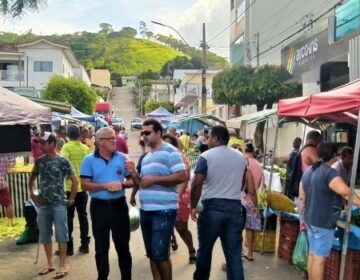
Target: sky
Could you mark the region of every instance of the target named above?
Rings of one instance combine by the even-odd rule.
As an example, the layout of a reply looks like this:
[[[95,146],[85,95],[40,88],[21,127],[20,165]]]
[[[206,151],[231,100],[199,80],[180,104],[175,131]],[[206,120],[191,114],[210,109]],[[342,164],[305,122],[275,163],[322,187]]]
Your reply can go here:
[[[83,0],[47,0],[47,4],[43,5],[38,12],[29,11],[19,19],[14,19],[3,18],[0,31],[20,33],[31,31],[36,34],[46,35],[55,33],[59,34],[72,33],[79,31],[98,32],[100,23],[107,23],[111,24],[114,30],[119,30],[123,27],[128,26],[138,29],[140,21],[145,21],[148,30],[158,34],[168,35],[172,32],[170,29],[154,25],[151,20],[157,21],[175,28],[190,45],[195,47],[199,47],[202,36],[202,22],[206,23],[206,40],[209,40],[210,50],[224,57],[229,58],[229,29],[221,33],[230,24],[229,15],[229,0],[223,0],[131,0],[99,0],[95,1]],[[214,40],[210,40],[214,37],[220,33],[222,34]],[[172,33],[174,37],[179,38],[175,33]]]

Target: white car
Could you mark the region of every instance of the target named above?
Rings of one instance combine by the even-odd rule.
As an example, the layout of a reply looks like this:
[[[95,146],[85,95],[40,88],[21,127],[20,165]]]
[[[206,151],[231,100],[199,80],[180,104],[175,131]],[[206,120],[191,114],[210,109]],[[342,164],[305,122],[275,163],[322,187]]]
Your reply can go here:
[[[115,126],[124,126],[125,124],[122,118],[116,117],[112,117],[114,118],[111,118],[112,125]]]

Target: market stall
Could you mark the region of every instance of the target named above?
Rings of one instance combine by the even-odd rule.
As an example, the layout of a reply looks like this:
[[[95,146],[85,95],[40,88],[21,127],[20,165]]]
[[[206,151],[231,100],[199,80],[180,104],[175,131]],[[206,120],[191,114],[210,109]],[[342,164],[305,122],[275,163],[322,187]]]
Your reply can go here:
[[[344,230],[341,254],[341,262],[339,279],[345,279],[345,266],[347,258],[349,234],[351,228],[350,223],[352,207],[352,201],[355,190],[355,184],[359,175],[357,171],[359,158],[360,138],[360,79],[352,82],[328,92],[315,94],[310,96],[279,100],[278,107],[278,115],[279,119],[277,129],[282,123],[294,121],[302,122],[309,126],[323,129],[328,126],[337,123],[349,123],[357,126],[356,138],[354,152],[354,159],[351,176],[349,201],[345,223],[339,224]]]
[[[43,124],[51,124],[51,109],[38,104],[30,100],[0,86],[0,135],[6,135],[6,137],[0,137],[0,154],[3,154],[11,156],[28,155],[31,153],[30,137],[30,125]],[[31,169],[30,165],[24,169],[24,167],[12,169],[7,176],[16,218],[23,215],[23,204],[28,198],[27,183]],[[0,216],[4,217],[4,209],[0,209]]]

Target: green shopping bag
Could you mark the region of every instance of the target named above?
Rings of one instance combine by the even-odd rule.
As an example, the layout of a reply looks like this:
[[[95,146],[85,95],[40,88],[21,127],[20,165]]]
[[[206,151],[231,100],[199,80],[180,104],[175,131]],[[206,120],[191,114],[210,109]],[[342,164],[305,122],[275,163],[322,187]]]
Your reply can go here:
[[[296,244],[292,257],[293,264],[297,270],[304,272],[307,271],[307,265],[309,249],[307,237],[307,235],[305,231],[301,231],[298,236]]]

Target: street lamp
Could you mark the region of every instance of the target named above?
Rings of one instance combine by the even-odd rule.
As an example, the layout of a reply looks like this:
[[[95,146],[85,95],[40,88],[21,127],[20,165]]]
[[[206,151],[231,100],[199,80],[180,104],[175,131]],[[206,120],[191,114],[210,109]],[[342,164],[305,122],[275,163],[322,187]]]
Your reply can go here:
[[[205,28],[205,23],[203,23],[203,39],[201,45],[203,53],[202,66],[202,81],[201,102],[201,111],[202,113],[206,113],[207,94],[206,85],[206,51],[208,47],[206,43]],[[171,26],[155,21],[150,20],[152,23],[158,25],[169,28],[170,29],[177,33],[178,35],[187,46],[190,47],[190,46],[182,36],[176,29]]]
[[[171,26],[155,21],[153,21],[151,20],[152,23],[160,26],[166,27],[172,30],[178,34],[178,35],[187,46],[190,47],[190,46],[187,42],[177,30]]]

